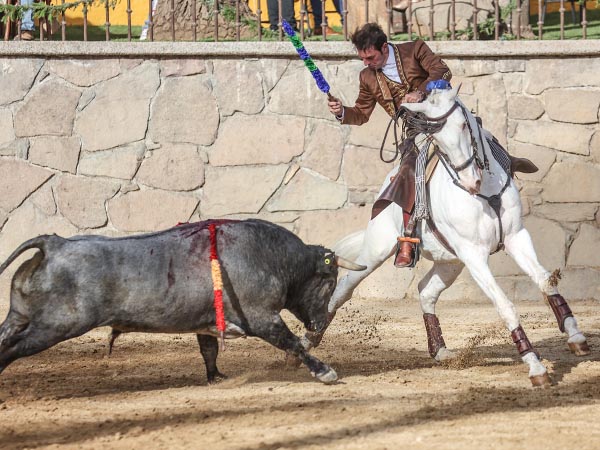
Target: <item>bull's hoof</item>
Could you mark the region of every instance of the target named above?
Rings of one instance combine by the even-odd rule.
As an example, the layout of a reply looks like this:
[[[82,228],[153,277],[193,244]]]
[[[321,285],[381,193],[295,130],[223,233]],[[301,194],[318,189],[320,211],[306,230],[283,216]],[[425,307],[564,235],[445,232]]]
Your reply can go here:
[[[585,356],[590,355],[591,351],[587,343],[588,342],[584,340],[583,342],[576,342],[568,343],[569,348],[572,353],[577,356]]]
[[[207,382],[209,385],[213,385],[218,383],[228,378],[227,376],[219,372],[218,372],[213,375],[214,376],[208,377]]]
[[[337,373],[331,368],[330,368],[326,371],[315,375],[317,379],[325,384],[330,384],[335,383],[338,379]]]
[[[550,377],[547,372],[543,374],[535,376],[531,376],[530,379],[533,387],[537,387],[546,388],[550,387],[552,385],[552,381]]]
[[[285,366],[292,369],[296,369],[300,367],[302,363],[301,359],[298,357],[290,353],[286,353],[285,364]]]

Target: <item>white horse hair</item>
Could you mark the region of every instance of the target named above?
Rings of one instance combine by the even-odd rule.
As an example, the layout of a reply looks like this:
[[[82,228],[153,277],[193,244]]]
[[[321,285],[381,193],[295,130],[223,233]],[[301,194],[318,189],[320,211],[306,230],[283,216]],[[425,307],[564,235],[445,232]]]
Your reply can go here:
[[[429,197],[430,211],[437,227],[455,253],[453,254],[445,248],[423,220],[418,228],[421,255],[433,261],[433,266],[418,285],[420,301],[426,324],[429,342],[436,341],[435,328],[439,334],[436,346],[429,351],[437,361],[452,356],[444,345],[434,308],[441,293],[453,283],[465,265],[475,281],[493,303],[499,315],[511,333],[524,362],[529,365],[529,375],[534,385],[546,385],[550,383],[547,371],[534,351],[519,323],[519,317],[513,304],[498,285],[488,266],[489,255],[496,250],[501,237],[498,217],[487,201],[475,194],[490,196],[499,193],[508,184],[501,196],[500,216],[505,250],[537,285],[547,299],[551,296],[562,299],[556,309],[564,308],[562,317],[555,311],[560,328],[568,334],[568,342],[573,352],[581,355],[590,353],[585,338],[578,328],[577,323],[566,303],[559,294],[549,272],[539,263],[529,234],[521,221],[522,209],[518,190],[511,178],[492,155],[487,139],[479,139],[479,149],[473,148],[470,129],[478,132],[479,128],[473,117],[459,101],[456,89],[434,90],[425,102],[404,105],[408,110],[421,113],[430,118],[443,117],[458,101],[460,107],[455,108],[440,131],[429,136],[458,171],[438,165],[429,182]],[[334,246],[335,252],[368,268],[361,272],[348,272],[338,283],[329,306],[331,315],[349,299],[357,285],[391,256],[395,248],[398,236],[404,236],[402,208],[392,203],[369,222],[366,230],[349,235]],[[489,169],[482,169],[476,163],[460,168],[476,151],[488,153]],[[380,193],[386,188],[398,168],[394,168],[387,176]],[[417,144],[428,137],[420,134],[416,139]],[[481,129],[482,134],[491,139],[490,134]],[[428,323],[427,316],[436,323]],[[455,178],[462,188],[453,183]]]

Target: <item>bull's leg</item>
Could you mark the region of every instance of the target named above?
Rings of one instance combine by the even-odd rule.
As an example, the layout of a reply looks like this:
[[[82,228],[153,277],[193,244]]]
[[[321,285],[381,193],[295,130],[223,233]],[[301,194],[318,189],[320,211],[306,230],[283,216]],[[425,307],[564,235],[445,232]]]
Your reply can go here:
[[[506,250],[520,267],[538,286],[556,318],[560,331],[568,333],[568,338],[567,342],[572,352],[579,356],[588,355],[590,351],[585,337],[578,327],[577,322],[564,298],[560,295],[556,286],[556,280],[552,280],[552,276],[539,262],[532,243],[530,235],[526,229],[522,228],[519,232],[506,237]]]
[[[335,382],[338,378],[336,372],[329,366],[308,353],[302,344],[299,338],[291,332],[281,317],[277,314],[271,318],[262,317],[260,322],[251,326],[252,333],[280,349],[300,359],[302,363],[306,365],[313,376],[323,383],[328,384]]]
[[[216,362],[218,354],[218,341],[216,337],[208,335],[197,334],[197,340],[199,344],[201,353],[205,363],[208,383],[212,384],[228,377],[218,371]]]
[[[446,348],[438,318],[435,313],[435,307],[441,293],[453,283],[461,272],[464,266],[459,262],[444,262],[436,261],[433,266],[425,276],[419,283],[419,295],[428,341],[428,349],[431,356],[437,361],[447,360],[453,357],[453,353]]]
[[[487,263],[488,257],[486,249],[482,246],[477,246],[469,242],[463,242],[461,246],[456,246],[458,256],[468,269],[475,281],[491,300],[512,336],[523,362],[529,366],[529,376],[533,386],[548,386],[551,382],[545,367],[541,362],[534,349],[528,340],[519,322],[519,317],[513,304],[506,296],[498,285],[491,272]]]

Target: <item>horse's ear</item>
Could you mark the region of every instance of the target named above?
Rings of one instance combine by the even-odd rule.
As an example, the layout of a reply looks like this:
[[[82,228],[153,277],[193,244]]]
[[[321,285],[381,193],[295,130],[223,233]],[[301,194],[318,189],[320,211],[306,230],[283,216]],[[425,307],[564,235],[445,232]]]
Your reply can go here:
[[[452,98],[456,98],[457,97],[459,92],[462,85],[462,83],[460,83],[454,88],[452,88],[451,92],[451,96]]]

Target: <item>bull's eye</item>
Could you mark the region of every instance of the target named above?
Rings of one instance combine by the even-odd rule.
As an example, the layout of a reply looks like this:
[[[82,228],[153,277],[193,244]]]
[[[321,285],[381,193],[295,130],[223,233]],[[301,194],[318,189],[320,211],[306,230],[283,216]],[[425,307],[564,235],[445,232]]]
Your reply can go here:
[[[329,265],[331,263],[331,259],[329,258],[325,258],[324,262],[325,262],[326,265]]]

